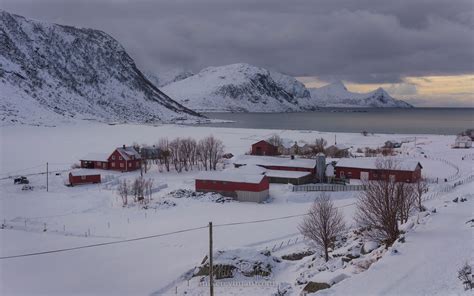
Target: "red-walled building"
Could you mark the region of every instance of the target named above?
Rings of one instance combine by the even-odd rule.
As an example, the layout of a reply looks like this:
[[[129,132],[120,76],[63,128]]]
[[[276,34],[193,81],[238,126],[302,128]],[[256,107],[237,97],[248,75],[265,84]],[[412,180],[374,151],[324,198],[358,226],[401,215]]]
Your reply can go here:
[[[91,153],[80,159],[82,168],[90,168],[111,170],[126,171],[132,171],[140,169],[141,157],[139,153],[132,147],[127,147],[125,146],[117,148],[110,154],[98,153]]]
[[[259,141],[259,142],[252,144],[251,151],[251,155],[252,155],[273,156],[278,155],[278,147],[275,146],[264,140]]]
[[[100,183],[101,181],[101,175],[96,173],[92,173],[81,171],[75,171],[69,173],[69,183],[71,186],[85,184],[91,184]]]
[[[380,168],[377,164],[377,158],[349,158],[347,159],[342,159],[338,161],[335,167],[335,174],[337,178],[346,179],[375,180],[391,179],[397,182],[405,182],[410,183],[415,182],[421,178],[422,165],[417,161],[413,160],[402,160],[394,161],[393,168]]]
[[[199,192],[216,192],[226,196],[231,197],[239,201],[261,202],[267,199],[269,195],[269,180],[265,175],[257,174],[240,174],[236,172],[203,172],[195,179],[195,189]]]

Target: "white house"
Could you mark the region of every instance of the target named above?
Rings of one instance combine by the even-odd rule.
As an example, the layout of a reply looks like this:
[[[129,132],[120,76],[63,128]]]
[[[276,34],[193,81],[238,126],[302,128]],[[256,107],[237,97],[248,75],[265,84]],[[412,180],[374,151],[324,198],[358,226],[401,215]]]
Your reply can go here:
[[[470,137],[468,136],[457,136],[456,140],[455,138],[455,143],[453,147],[454,148],[471,148],[472,146],[472,141]]]

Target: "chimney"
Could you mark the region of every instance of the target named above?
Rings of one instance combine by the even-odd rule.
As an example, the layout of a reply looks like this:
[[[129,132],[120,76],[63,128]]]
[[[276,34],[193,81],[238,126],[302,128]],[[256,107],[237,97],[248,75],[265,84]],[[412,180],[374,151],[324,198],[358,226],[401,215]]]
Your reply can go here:
[[[127,148],[126,147],[125,143],[123,146],[123,149]]]

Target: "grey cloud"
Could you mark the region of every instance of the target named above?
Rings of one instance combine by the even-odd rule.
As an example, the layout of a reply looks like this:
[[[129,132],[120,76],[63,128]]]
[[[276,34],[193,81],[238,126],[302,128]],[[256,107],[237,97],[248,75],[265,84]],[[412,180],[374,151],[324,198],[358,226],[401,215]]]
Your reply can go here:
[[[2,0],[1,7],[11,12],[42,20],[100,29],[112,35],[124,45],[140,66],[149,70],[159,71],[165,68],[184,68],[197,71],[205,66],[244,62],[280,71],[294,76],[316,76],[328,80],[339,79],[362,83],[377,83],[381,82],[400,83],[405,75],[462,74],[474,72],[474,22],[472,1],[456,0],[411,1],[347,0],[320,1],[286,0],[185,0],[163,1],[139,0],[135,1],[109,0]]]

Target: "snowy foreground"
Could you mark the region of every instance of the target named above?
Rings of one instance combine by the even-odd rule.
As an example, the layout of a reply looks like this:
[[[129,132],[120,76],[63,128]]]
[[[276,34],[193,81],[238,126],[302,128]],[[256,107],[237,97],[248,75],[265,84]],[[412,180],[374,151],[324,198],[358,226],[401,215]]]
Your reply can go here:
[[[318,291],[316,295],[467,295],[457,277],[457,271],[465,261],[474,263],[473,229],[467,221],[474,218],[473,173],[473,150],[450,149],[455,136],[417,135],[407,135],[383,135],[337,134],[337,141],[355,150],[359,147],[378,147],[388,140],[408,141],[401,148],[403,154],[421,161],[426,177],[449,181],[441,184],[431,184],[426,206],[431,210],[415,216],[402,228],[406,230],[405,239],[387,250],[364,241],[362,253],[357,236],[349,236],[347,244],[336,251],[346,252],[350,249],[361,257],[347,263],[335,257],[326,265],[313,255],[294,261],[281,259],[286,255],[308,251],[308,245],[298,232],[297,225],[313,200],[316,193],[292,192],[289,185],[271,185],[269,202],[262,204],[217,201],[214,195],[186,198],[179,198],[168,194],[177,189],[193,189],[196,171],[179,174],[159,172],[155,165],[147,175],[161,190],[155,194],[148,210],[136,204],[123,209],[112,184],[117,180],[134,178],[140,172],[128,173],[102,172],[107,184],[65,187],[66,170],[82,156],[91,152],[108,152],[123,144],[139,143],[154,144],[162,137],[193,137],[198,139],[211,134],[224,141],[226,151],[238,155],[246,153],[253,142],[276,133],[285,138],[312,142],[315,138],[324,137],[332,145],[334,133],[176,126],[107,125],[87,123],[54,128],[19,126],[5,127],[0,130],[0,155],[0,222],[6,226],[0,230],[0,257],[53,250],[155,235],[195,228],[199,229],[142,240],[57,253],[0,260],[0,295],[32,294],[55,295],[83,294],[92,295],[200,295],[209,293],[205,282],[201,282],[199,277],[190,277],[201,264],[208,251],[208,222],[213,221],[216,263],[228,263],[238,259],[243,266],[257,261],[271,266],[271,274],[263,278],[241,276],[220,280],[215,295],[271,295],[284,290],[289,295],[300,295],[306,281],[335,283],[330,289]],[[352,225],[357,192],[335,192],[331,197],[344,214],[347,224]],[[52,172],[49,177],[49,192],[45,192],[45,174],[28,176],[34,191],[24,191],[7,176],[44,172],[47,161]],[[279,220],[231,225],[222,224],[277,218],[287,217]],[[453,203],[453,198],[462,196],[468,199],[463,203]],[[454,188],[453,184],[460,181],[464,183]]]

